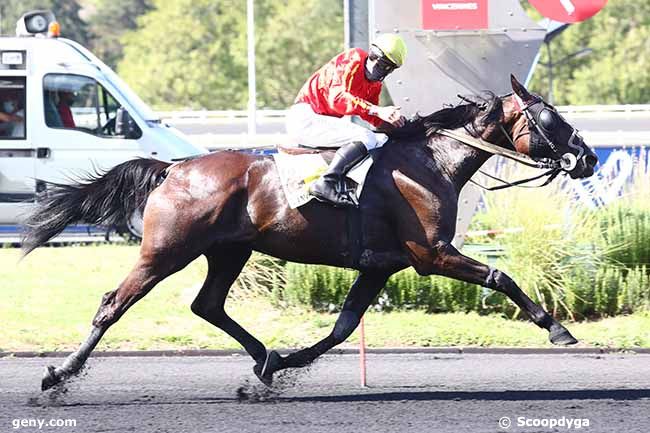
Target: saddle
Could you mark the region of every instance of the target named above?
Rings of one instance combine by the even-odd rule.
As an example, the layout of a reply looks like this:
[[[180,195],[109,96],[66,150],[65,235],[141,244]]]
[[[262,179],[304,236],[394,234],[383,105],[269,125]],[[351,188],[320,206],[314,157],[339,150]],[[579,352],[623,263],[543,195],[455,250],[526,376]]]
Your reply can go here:
[[[307,166],[311,164],[318,164],[317,160],[326,165],[330,163],[337,149],[326,147],[307,147],[302,145],[284,144],[276,145],[278,152],[274,157],[280,176],[284,192],[291,208],[297,208],[307,203],[314,198],[308,194],[309,184],[325,171],[323,167],[317,176],[304,176],[305,173],[316,173]],[[349,244],[349,252],[345,255],[346,266],[352,268],[358,266],[361,255],[362,245],[361,215],[358,208],[348,207],[346,211],[346,227]],[[366,177],[375,157],[371,154],[350,170],[345,179],[345,184],[340,186],[354,192],[358,196],[360,196]],[[297,175],[290,170],[291,165],[297,170],[302,171],[302,175]]]
[[[333,158],[337,148],[325,147],[309,147],[302,145],[290,143],[276,144],[277,152],[273,156],[277,166],[283,186],[291,208],[296,208],[310,201],[313,197],[308,194],[309,184],[322,175]],[[359,163],[347,173],[346,182],[342,187],[356,192],[357,197],[359,197],[363,187],[367,173],[375,157],[372,151],[370,156]]]

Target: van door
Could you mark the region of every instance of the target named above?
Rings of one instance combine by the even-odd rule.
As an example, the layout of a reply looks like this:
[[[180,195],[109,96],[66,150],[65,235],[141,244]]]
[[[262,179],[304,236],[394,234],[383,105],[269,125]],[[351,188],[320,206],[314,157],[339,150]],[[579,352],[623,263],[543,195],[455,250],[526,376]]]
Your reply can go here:
[[[0,69],[0,224],[15,224],[20,216],[25,211],[24,202],[34,202],[36,190],[34,159],[36,151],[31,144],[27,132],[27,123],[33,120],[27,116],[28,111],[27,102],[27,96],[26,77],[3,75]]]
[[[138,134],[130,138],[117,135],[115,131],[115,121],[117,110],[121,105],[105,87],[93,77],[79,74],[59,73],[44,74],[42,99],[43,105],[44,127],[35,138],[44,155],[36,160],[35,172],[38,178],[59,182],[66,182],[89,173],[103,172],[126,160],[145,155],[138,142],[142,132],[138,129]]]

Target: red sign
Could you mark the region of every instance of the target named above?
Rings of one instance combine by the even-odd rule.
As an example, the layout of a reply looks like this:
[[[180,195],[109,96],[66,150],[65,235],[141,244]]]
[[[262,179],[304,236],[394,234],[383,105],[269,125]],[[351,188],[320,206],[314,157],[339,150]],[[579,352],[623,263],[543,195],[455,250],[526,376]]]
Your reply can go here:
[[[574,23],[586,20],[594,15],[602,9],[608,0],[529,0],[533,7],[539,11],[544,16],[553,20],[565,23]]]
[[[488,29],[488,0],[422,0],[422,27],[426,30],[467,30]]]

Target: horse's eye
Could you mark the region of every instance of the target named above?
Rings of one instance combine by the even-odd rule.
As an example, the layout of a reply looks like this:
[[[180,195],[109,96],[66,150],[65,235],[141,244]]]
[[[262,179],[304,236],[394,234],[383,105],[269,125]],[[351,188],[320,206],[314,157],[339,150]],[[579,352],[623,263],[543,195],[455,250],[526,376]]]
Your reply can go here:
[[[543,109],[539,115],[539,119],[538,120],[541,127],[546,130],[549,131],[553,130],[556,126],[557,122],[557,117],[554,112],[548,109]]]

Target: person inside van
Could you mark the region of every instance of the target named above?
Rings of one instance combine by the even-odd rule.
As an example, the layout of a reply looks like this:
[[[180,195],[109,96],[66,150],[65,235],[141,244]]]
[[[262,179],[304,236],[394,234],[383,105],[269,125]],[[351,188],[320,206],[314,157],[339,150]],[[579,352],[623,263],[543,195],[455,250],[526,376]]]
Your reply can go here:
[[[63,127],[63,124],[57,109],[57,105],[54,100],[55,100],[55,91],[44,89],[44,105],[46,125],[53,128]]]
[[[59,98],[59,102],[57,106],[57,110],[64,128],[75,128],[76,126],[72,112],[70,107],[72,106],[75,100],[75,96],[74,92],[66,90],[61,90],[58,94]]]
[[[10,90],[4,89],[0,91],[0,136],[15,138],[21,138],[25,136],[24,114],[24,110],[21,106],[20,93],[12,89]]]

